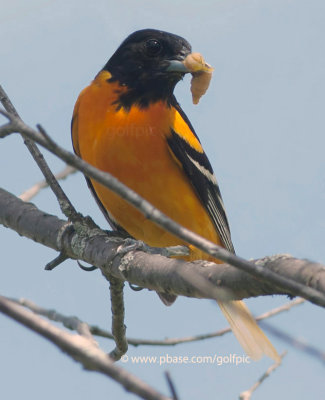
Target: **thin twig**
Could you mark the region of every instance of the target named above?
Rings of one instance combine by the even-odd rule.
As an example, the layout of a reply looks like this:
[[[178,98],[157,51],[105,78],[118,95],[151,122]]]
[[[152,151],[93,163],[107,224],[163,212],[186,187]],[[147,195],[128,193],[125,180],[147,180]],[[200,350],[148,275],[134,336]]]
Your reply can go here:
[[[298,350],[303,352],[308,355],[322,362],[323,366],[325,362],[325,352],[321,350],[310,344],[306,343],[302,340],[298,338],[292,336],[280,329],[270,324],[263,321],[261,325],[265,331],[267,331],[282,341]]]
[[[64,252],[60,252],[59,255],[49,262],[46,265],[44,269],[48,271],[50,271],[52,270],[69,258]]]
[[[68,354],[76,361],[82,364],[86,369],[99,372],[109,377],[118,382],[128,391],[136,394],[142,398],[148,400],[171,400],[170,398],[159,393],[153,388],[130,373],[114,364],[109,356],[98,347],[97,343],[83,336],[68,333],[60,329],[46,321],[38,315],[34,314],[20,306],[1,296],[0,297],[0,311],[6,315],[47,339],[58,347],[64,352]]]
[[[180,344],[193,342],[218,337],[231,332],[229,327],[216,332],[180,338],[172,338],[161,340],[149,340],[143,339],[127,338],[127,342],[131,345],[136,346],[142,345],[155,346],[174,346]],[[76,327],[82,323],[86,323],[75,317],[68,317],[53,310],[45,309],[26,299],[10,299],[10,300],[26,307],[37,314],[45,316],[51,320],[62,323],[67,329],[76,330]],[[287,311],[296,306],[304,303],[304,299],[299,298],[273,309],[255,318],[259,321],[266,319],[281,313]],[[93,335],[110,339],[114,339],[114,337],[111,333],[91,324],[89,327],[90,331]]]
[[[276,370],[281,364],[280,361],[279,363],[275,363],[268,368],[267,370],[251,388],[241,393],[239,397],[239,400],[250,400],[253,393],[263,382],[266,379],[270,376],[272,372]],[[281,360],[284,358],[287,353],[285,350],[280,356]]]
[[[65,216],[69,218],[77,213],[75,209],[68,198],[55,178],[53,174],[39,149],[34,142],[33,138],[26,138],[23,130],[19,132],[23,136],[24,142],[39,168],[42,172],[48,184],[57,198],[62,211]],[[0,101],[6,110],[11,116],[10,121],[12,125],[15,121],[24,124],[18,113],[16,109],[10,100],[7,94],[0,84]]]
[[[256,318],[257,321],[260,321],[268,318],[283,312],[285,311],[289,311],[292,308],[298,305],[305,303],[305,299],[301,298],[297,298],[285,304],[275,308],[269,311],[264,313],[257,317]]]
[[[187,242],[216,258],[234,266],[266,282],[270,282],[277,286],[284,288],[293,294],[306,298],[314,303],[325,307],[325,295],[319,291],[285,277],[279,274],[248,261],[233,254],[176,223],[134,192],[111,175],[99,170],[82,160],[78,157],[62,148],[54,142],[44,130],[40,133],[29,127],[24,122],[12,115],[0,110],[0,113],[6,116],[14,127],[14,131],[22,133],[46,148],[70,165],[78,169],[90,178],[94,179],[119,195],[142,212],[146,217],[161,226],[166,230]],[[0,137],[7,135],[7,131],[3,132],[0,127]]]
[[[110,280],[110,294],[111,298],[112,320],[112,333],[115,341],[116,347],[110,353],[111,358],[116,361],[120,359],[128,350],[128,343],[126,337],[126,328],[124,322],[125,311],[124,306],[124,299],[123,294],[124,282],[113,277]]]
[[[33,198],[43,189],[49,187],[49,186],[46,180],[43,180],[38,182],[31,187],[20,194],[19,198],[24,201],[29,201]],[[57,181],[66,179],[69,175],[73,174],[78,171],[74,168],[68,165],[66,165],[64,169],[53,176],[55,177]]]
[[[173,400],[179,400],[179,398],[177,394],[176,388],[169,372],[170,371],[165,371],[165,376],[169,387],[172,395]]]
[[[66,316],[60,313],[53,309],[47,309],[43,308],[31,301],[27,299],[23,298],[19,299],[9,298],[7,299],[16,304],[20,305],[28,309],[34,313],[43,316],[52,321],[59,322],[66,328],[77,332],[81,335],[93,340],[93,336],[92,335],[90,326],[86,322],[82,321],[78,318],[73,316]]]

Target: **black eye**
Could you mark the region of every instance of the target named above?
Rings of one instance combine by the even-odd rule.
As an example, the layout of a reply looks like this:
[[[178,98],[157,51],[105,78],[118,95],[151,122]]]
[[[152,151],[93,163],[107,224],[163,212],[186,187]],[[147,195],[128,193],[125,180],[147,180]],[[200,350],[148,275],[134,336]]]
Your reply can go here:
[[[151,56],[155,56],[159,54],[162,48],[162,46],[160,42],[158,40],[154,39],[149,39],[146,43],[146,50],[148,55]]]

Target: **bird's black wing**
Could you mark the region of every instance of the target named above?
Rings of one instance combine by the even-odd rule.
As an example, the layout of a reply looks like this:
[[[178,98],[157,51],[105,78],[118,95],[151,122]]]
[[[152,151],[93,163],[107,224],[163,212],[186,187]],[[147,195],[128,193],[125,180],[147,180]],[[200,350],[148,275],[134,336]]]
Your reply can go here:
[[[203,205],[207,211],[214,224],[224,246],[227,250],[234,253],[234,249],[231,238],[229,226],[220,190],[211,165],[205,153],[199,152],[195,149],[182,137],[182,133],[171,129],[171,135],[168,139],[168,144],[172,152],[181,165],[184,171],[194,188]],[[181,108],[175,98],[173,105],[184,120],[194,135],[198,138],[190,122]]]

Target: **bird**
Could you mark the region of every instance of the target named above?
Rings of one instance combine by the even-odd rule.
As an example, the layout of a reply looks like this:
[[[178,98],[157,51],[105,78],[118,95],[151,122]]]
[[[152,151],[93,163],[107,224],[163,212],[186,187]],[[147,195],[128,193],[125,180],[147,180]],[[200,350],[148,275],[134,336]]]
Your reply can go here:
[[[190,43],[180,36],[156,29],[143,29],[130,34],[121,44],[88,86],[80,92],[74,108],[71,125],[73,149],[79,157],[101,170],[111,174],[176,222],[229,251],[235,253],[226,212],[216,176],[191,123],[174,95],[175,86],[189,72],[183,61],[193,52]],[[155,247],[163,247],[188,244],[148,219],[138,210],[109,189],[92,179],[86,177],[88,185],[96,201],[111,227],[121,233]],[[248,355],[256,361],[265,355],[279,362],[279,354],[257,324],[243,301],[233,300],[217,300],[236,337]],[[187,261],[204,260],[222,263],[197,248],[189,245],[190,255],[182,257]],[[171,305],[177,297],[167,293],[158,293],[165,305]]]

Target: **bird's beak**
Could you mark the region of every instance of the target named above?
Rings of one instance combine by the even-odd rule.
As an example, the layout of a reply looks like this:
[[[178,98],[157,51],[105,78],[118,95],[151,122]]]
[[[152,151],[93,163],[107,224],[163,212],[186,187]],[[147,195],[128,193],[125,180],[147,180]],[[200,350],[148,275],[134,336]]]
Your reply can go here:
[[[168,62],[169,64],[166,71],[171,72],[189,73],[206,72],[210,73],[213,71],[213,67],[206,63],[203,57],[200,53],[191,53],[186,56],[183,60],[169,60]]]
[[[168,60],[168,66],[166,70],[166,71],[170,72],[174,72],[187,73],[192,72],[185,66],[184,61],[174,60]]]

